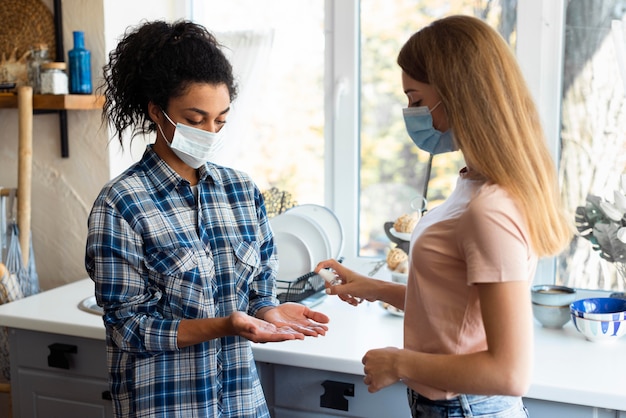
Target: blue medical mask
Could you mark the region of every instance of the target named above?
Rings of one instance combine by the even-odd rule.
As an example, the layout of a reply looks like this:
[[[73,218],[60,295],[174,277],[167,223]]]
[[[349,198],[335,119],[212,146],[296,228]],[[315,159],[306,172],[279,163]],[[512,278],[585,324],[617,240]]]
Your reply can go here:
[[[175,131],[172,140],[168,141],[159,125],[157,125],[162,135],[173,151],[181,160],[192,168],[197,169],[205,163],[212,160],[220,149],[222,148],[224,136],[222,134],[223,129],[215,133],[199,129],[179,123],[174,123],[164,110],[163,113],[171,124],[175,126]]]
[[[431,110],[426,106],[403,108],[403,115],[406,128],[409,135],[417,147],[434,155],[458,150],[451,129],[443,133],[434,128],[431,112],[435,110],[442,102],[438,102]]]

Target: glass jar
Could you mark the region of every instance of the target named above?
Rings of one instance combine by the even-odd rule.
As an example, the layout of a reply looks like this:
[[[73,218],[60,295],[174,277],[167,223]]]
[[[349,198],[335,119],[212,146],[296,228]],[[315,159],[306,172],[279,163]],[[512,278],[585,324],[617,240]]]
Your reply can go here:
[[[41,69],[41,65],[50,61],[48,49],[48,45],[44,43],[40,43],[33,45],[28,63],[27,71],[29,84],[33,89],[33,94],[41,94],[41,82],[40,77]]]
[[[68,94],[68,77],[66,71],[66,64],[63,62],[49,62],[41,65],[41,94],[50,94],[59,95]]]

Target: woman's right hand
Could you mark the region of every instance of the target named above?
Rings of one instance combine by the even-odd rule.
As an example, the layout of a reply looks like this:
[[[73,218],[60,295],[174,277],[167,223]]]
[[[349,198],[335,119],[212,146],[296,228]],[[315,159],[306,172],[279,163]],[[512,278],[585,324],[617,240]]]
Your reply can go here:
[[[225,317],[210,318],[184,319],[180,321],[177,338],[177,343],[179,348],[187,347],[199,343],[226,336],[239,336],[255,343],[278,342],[297,339],[301,340],[306,337],[303,333],[295,330],[289,326],[278,326],[258,318],[249,315],[245,312],[237,311]]]
[[[372,302],[378,300],[377,290],[380,280],[373,279],[349,269],[334,259],[330,259],[319,262],[314,271],[317,273],[324,268],[332,270],[341,282],[341,284],[330,284],[325,281],[326,293],[330,295],[336,295],[342,300],[354,306],[365,300]]]

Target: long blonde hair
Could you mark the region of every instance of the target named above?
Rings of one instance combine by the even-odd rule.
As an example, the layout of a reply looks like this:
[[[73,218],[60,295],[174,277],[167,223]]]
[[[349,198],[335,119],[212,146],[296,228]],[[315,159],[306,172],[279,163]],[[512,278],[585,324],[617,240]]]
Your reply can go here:
[[[565,216],[560,202],[556,169],[548,149],[536,107],[511,49],[495,30],[479,19],[468,16],[451,16],[436,21],[410,37],[401,50],[397,61],[403,71],[415,80],[430,84],[439,94],[456,141],[469,166],[492,182],[504,187],[516,200],[525,216],[533,249],[539,257],[557,254],[571,241],[573,229]]]

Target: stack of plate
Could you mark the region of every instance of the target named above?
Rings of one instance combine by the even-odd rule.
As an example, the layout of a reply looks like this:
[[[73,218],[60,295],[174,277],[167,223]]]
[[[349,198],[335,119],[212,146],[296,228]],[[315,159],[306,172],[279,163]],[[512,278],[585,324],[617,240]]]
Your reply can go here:
[[[292,282],[304,275],[311,272],[320,261],[331,258],[339,258],[343,249],[343,229],[337,217],[332,210],[323,206],[312,204],[304,204],[292,208],[270,219],[270,223],[274,234],[274,241],[277,249],[279,260],[279,269],[277,277],[278,281]]]

